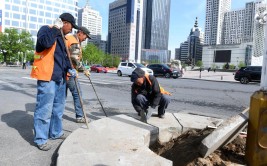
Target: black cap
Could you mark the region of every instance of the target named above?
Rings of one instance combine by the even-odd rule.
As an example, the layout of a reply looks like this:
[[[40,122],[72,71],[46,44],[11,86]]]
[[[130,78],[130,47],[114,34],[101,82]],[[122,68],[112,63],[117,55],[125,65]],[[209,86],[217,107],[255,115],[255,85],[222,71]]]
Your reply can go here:
[[[75,23],[75,20],[73,16],[69,13],[64,13],[60,15],[59,18],[61,18],[62,21],[66,21],[72,24],[73,28],[78,29],[78,27]]]
[[[137,79],[143,77],[144,77],[145,73],[145,71],[140,68],[136,68],[132,73],[131,78],[131,82],[136,82]]]
[[[90,35],[90,31],[85,27],[81,26],[80,28],[79,26],[79,30],[86,34],[89,39],[91,39]]]

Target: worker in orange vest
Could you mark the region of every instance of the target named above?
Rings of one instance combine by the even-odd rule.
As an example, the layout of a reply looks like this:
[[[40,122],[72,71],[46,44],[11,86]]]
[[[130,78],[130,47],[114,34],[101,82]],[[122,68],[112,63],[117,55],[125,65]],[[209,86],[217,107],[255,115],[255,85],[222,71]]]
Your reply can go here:
[[[86,69],[84,67],[82,63],[81,64],[82,54],[81,42],[85,41],[87,38],[91,39],[90,35],[90,31],[85,27],[79,27],[78,32],[75,34],[67,35],[66,38],[67,39],[66,42],[69,50],[72,63],[73,66],[76,70],[81,69],[83,70],[85,75],[88,77],[90,76],[90,72]],[[76,87],[74,78],[68,75],[67,82],[67,87],[71,92],[73,97],[74,103],[74,107],[76,115],[76,122],[79,123],[83,123],[85,122],[85,118],[83,113],[79,95],[77,87],[79,85],[80,95],[82,95],[80,85],[77,78],[77,85]]]
[[[165,112],[165,110],[170,102],[170,96],[169,98],[170,93],[166,91],[161,87],[160,86],[156,78],[152,75],[150,75],[144,71],[140,68],[136,68],[132,73],[131,77],[131,81],[133,82],[132,86],[131,97],[133,106],[138,113],[139,117],[141,114],[141,119],[144,119],[141,121],[146,121],[152,114],[152,110],[148,109],[150,107],[149,106],[154,109],[158,106],[158,117],[160,118],[164,118]],[[142,117],[142,112],[145,112],[145,116],[147,117]]]
[[[35,110],[34,115],[34,141],[39,149],[45,151],[51,149],[51,145],[48,143],[48,139],[63,139],[67,136],[63,133],[62,126],[62,118],[65,107],[66,78],[67,72],[73,77],[77,76],[74,68],[73,70],[67,55],[67,51],[62,34],[65,35],[71,32],[73,28],[78,28],[72,15],[68,13],[64,13],[55,21],[54,25],[48,26],[42,26],[38,32],[37,37],[36,47],[36,51],[34,57],[34,61],[32,69],[31,76],[32,77],[37,79],[37,101]]]

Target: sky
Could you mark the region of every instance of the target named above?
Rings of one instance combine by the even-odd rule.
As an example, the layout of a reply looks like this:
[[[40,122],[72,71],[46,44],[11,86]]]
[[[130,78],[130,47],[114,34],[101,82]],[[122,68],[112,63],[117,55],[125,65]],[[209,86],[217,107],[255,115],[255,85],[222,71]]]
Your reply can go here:
[[[194,25],[196,17],[198,17],[198,24],[204,33],[205,25],[205,14],[206,0],[171,0],[170,22],[169,31],[169,49],[172,53],[173,58],[175,53],[175,48],[180,48],[180,43],[184,42],[187,38],[189,34],[191,29]],[[116,1],[114,0],[89,0],[90,6],[95,10],[99,11],[102,18],[102,39],[106,41],[106,37],[108,30],[108,15],[109,3]],[[254,0],[232,0],[232,10],[242,9],[245,8],[245,2],[251,2]],[[88,0],[78,0],[79,7],[84,7],[87,1]]]

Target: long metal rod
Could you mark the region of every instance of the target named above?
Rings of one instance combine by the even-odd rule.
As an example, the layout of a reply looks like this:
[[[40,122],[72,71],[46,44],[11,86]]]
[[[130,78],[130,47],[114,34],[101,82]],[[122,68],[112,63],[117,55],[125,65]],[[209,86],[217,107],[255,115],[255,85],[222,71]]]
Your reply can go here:
[[[94,91],[97,98],[99,102],[104,113],[106,117],[108,117],[106,113],[100,100],[95,89],[90,77],[88,76],[87,76],[89,79]]]
[[[75,77],[74,80],[75,80],[75,84],[77,89],[78,94],[81,106],[84,116],[85,120],[85,123],[88,129],[89,129],[88,122],[85,111],[84,110],[82,98],[80,92],[79,85],[78,87],[77,77]],[[62,29],[60,29],[62,38],[64,42],[65,46],[69,61],[70,61],[71,66],[73,66],[72,63],[70,56],[70,53],[66,43],[65,37],[63,33]]]

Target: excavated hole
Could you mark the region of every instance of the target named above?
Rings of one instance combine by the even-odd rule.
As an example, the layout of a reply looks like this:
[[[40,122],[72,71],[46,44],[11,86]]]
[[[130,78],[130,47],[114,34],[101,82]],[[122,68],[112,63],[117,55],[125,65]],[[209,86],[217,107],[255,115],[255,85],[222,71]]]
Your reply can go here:
[[[245,164],[244,159],[245,150],[246,138],[239,136],[233,141],[227,145],[217,150],[206,158],[201,158],[198,152],[198,148],[202,140],[211,133],[214,129],[205,129],[203,130],[192,130],[188,131],[177,138],[169,142],[162,145],[158,142],[149,147],[150,149],[157,154],[169,160],[173,161],[173,166],[213,166],[221,166],[233,164]]]

